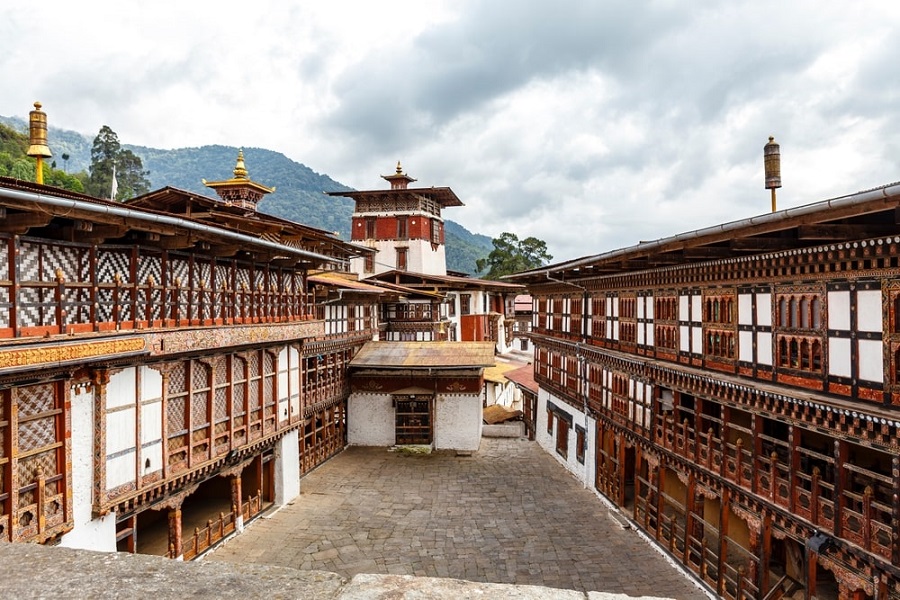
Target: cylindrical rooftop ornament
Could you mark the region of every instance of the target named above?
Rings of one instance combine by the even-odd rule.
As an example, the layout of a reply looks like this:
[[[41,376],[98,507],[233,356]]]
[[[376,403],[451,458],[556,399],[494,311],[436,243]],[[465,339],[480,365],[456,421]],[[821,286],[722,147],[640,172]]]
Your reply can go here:
[[[28,156],[36,158],[36,182],[43,185],[42,159],[51,157],[52,155],[47,144],[47,115],[41,110],[41,102],[35,102],[34,105],[35,110],[30,111],[29,116],[29,147],[27,151]]]
[[[772,212],[776,212],[776,189],[782,187],[780,165],[780,145],[775,142],[773,136],[769,136],[769,141],[764,147],[765,188],[771,190],[772,206]]]

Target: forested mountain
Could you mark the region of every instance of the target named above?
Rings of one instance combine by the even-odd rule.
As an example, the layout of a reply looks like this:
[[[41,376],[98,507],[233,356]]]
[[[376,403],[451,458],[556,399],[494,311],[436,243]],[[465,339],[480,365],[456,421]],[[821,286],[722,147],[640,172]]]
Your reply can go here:
[[[260,203],[260,211],[337,233],[343,239],[349,239],[353,200],[325,195],[325,191],[342,191],[352,189],[291,159],[281,153],[259,148],[244,148],[245,161],[251,178],[264,185],[278,188]],[[215,181],[231,178],[239,148],[218,145],[167,150],[131,145],[122,142],[122,148],[130,150],[141,159],[152,189],[170,186],[205,195],[213,193],[200,180]],[[476,273],[475,260],[488,256],[492,248],[491,237],[472,233],[455,222],[447,221],[445,227],[448,269],[472,274]],[[71,173],[89,169],[91,161],[91,147],[94,137],[52,127],[48,131],[49,143],[56,166]],[[21,131],[27,131],[27,124],[21,119],[0,116],[0,122]],[[68,161],[62,161],[63,153],[69,156]]]

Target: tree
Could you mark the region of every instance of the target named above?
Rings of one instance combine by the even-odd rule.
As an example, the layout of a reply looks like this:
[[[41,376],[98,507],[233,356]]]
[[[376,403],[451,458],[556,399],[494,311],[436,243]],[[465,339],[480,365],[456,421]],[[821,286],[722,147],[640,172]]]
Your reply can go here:
[[[516,235],[505,231],[500,237],[492,240],[494,248],[486,259],[479,259],[476,263],[476,267],[479,272],[489,269],[484,278],[496,280],[503,276],[540,267],[548,263],[553,257],[547,253],[546,243],[532,236],[520,241]]]
[[[130,150],[124,149],[119,155],[116,164],[116,172],[118,183],[118,190],[117,199],[127,199],[147,193],[150,189],[150,183],[146,176],[149,175],[149,171],[144,171],[141,159]]]
[[[111,191],[114,166],[117,182],[116,200],[127,199],[149,191],[150,183],[146,176],[150,173],[143,170],[141,159],[130,150],[122,149],[116,133],[105,124],[94,139],[91,151],[90,179],[86,188],[87,193],[100,198],[108,198]]]

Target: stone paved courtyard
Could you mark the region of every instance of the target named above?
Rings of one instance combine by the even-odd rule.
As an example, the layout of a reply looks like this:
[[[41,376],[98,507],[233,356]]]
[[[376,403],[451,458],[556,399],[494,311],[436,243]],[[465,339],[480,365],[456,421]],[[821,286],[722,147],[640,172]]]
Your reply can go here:
[[[451,453],[409,456],[377,448],[351,447],[301,480],[301,496],[269,517],[256,520],[249,528],[203,559],[332,571],[349,578],[358,573],[398,574],[457,578],[480,582],[528,584],[586,591],[599,591],[682,599],[705,598],[705,594],[671,565],[632,530],[623,529],[608,513],[608,509],[549,455],[527,439],[483,439],[480,451],[470,457],[458,457]]]

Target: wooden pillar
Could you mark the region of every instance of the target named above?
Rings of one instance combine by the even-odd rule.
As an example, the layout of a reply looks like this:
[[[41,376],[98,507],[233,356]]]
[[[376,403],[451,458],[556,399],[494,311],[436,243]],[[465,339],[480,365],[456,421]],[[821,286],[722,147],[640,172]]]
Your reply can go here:
[[[725,578],[724,575],[727,551],[727,539],[730,517],[730,492],[728,488],[722,488],[719,525],[719,539],[717,571],[718,577],[716,585],[717,593],[720,597],[724,597]]]
[[[891,526],[892,536],[892,563],[895,565],[900,564],[900,456],[894,456],[892,460],[892,513]]]
[[[168,539],[173,558],[181,560],[183,556],[182,512],[181,506],[169,510],[168,517]]]
[[[722,407],[722,419],[720,439],[720,454],[721,458],[719,468],[719,473],[720,477],[727,479],[726,473],[727,469],[727,446],[726,446],[729,435],[729,425],[731,416],[729,407],[724,405]]]
[[[691,543],[693,536],[693,526],[695,519],[694,515],[696,507],[696,480],[693,472],[690,472],[686,494],[685,503],[685,524],[684,547],[682,563],[686,566],[689,564],[689,559]]]
[[[638,523],[638,505],[641,496],[640,477],[642,470],[643,457],[642,454],[642,446],[638,444],[635,444],[635,462],[634,485],[634,494],[632,514],[632,518]],[[595,472],[596,470],[596,459],[595,461]],[[595,452],[595,458],[597,455]]]
[[[799,485],[795,475],[800,471],[800,454],[797,450],[799,446],[800,431],[792,425],[790,425],[788,435],[789,452],[790,452],[788,469],[789,468],[788,478],[789,486],[789,491],[788,508],[793,514],[796,504],[796,495],[795,491]]]
[[[847,484],[847,472],[844,466],[847,456],[847,442],[840,440],[834,440],[834,468],[835,472],[834,481],[834,535],[839,538],[842,537],[842,517],[845,501],[844,494]]]
[[[243,521],[242,498],[242,492],[241,475],[239,473],[231,477],[231,499],[232,509],[235,515],[235,527],[238,532],[242,531],[244,525]]]
[[[807,593],[806,597],[811,599],[816,597],[817,565],[817,554],[807,547],[806,551],[807,561],[806,587]]]
[[[20,337],[21,322],[19,316],[19,309],[21,302],[20,294],[19,271],[20,258],[19,253],[20,239],[18,235],[14,235],[9,238],[7,246],[8,262],[8,278],[11,283],[9,294],[10,301],[12,305],[9,312],[10,327],[14,338]]]
[[[770,583],[769,570],[769,565],[771,558],[771,545],[772,519],[771,515],[768,511],[764,511],[762,518],[759,548],[759,576],[757,580],[760,595],[764,595],[768,592]]]
[[[617,432],[615,434],[617,438],[617,450],[618,471],[617,475],[618,481],[618,486],[616,502],[619,507],[625,507],[625,501],[626,474],[625,469],[625,443],[624,434]]]
[[[255,457],[256,466],[257,484],[255,488],[260,491],[260,501],[262,501],[262,495],[261,490],[266,489],[264,486],[265,481],[264,470],[266,466],[263,461],[263,457],[261,453]],[[266,499],[271,501],[272,497],[267,497]]]
[[[761,433],[763,418],[754,413],[751,416],[751,428],[753,439],[751,445],[751,488],[754,493],[758,493],[758,473],[761,469],[758,460],[763,456],[762,451],[762,446]],[[775,484],[774,480],[770,479],[770,484],[774,490]],[[738,483],[742,479],[738,477]]]
[[[656,538],[658,541],[661,539],[662,525],[664,502],[663,497],[665,468],[661,461],[657,470],[656,519]]]
[[[91,331],[99,331],[99,323],[98,325],[99,314],[98,310],[99,304],[98,254],[97,243],[92,243],[88,252],[89,279],[90,279],[88,317],[91,324]]]

